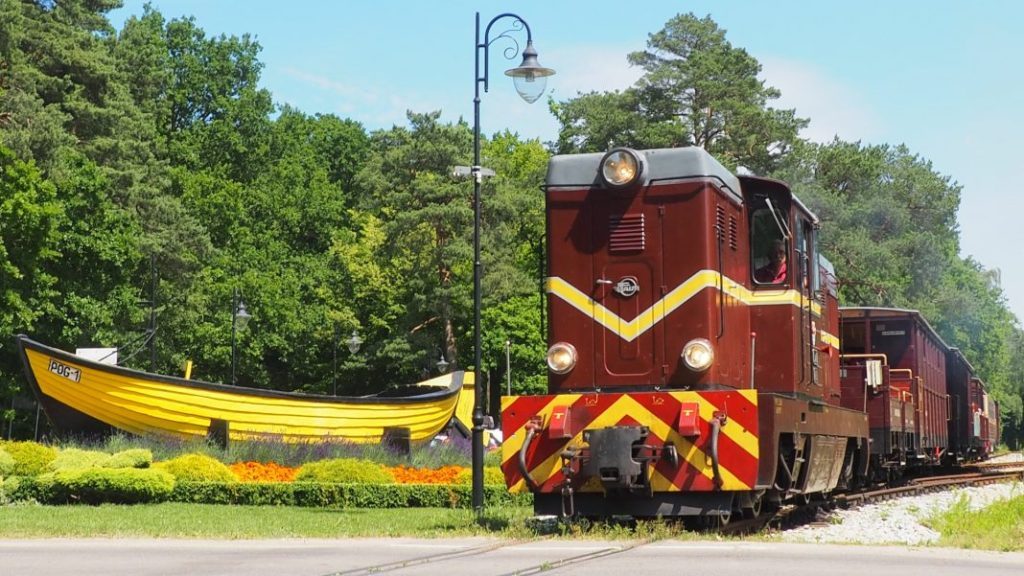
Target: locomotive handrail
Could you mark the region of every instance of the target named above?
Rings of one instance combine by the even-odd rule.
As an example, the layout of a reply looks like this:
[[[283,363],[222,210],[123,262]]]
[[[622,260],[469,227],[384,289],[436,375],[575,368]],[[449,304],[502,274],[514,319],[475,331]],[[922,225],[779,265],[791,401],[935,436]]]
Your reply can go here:
[[[863,354],[840,354],[840,359],[880,359],[883,366],[887,366],[887,355],[880,353],[867,353]]]

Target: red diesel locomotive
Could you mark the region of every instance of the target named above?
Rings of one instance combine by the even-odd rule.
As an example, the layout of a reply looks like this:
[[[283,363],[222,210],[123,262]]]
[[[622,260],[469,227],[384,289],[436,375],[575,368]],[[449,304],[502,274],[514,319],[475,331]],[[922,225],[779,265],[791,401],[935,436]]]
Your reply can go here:
[[[503,472],[511,491],[533,491],[536,514],[581,515],[686,516],[725,520],[735,512],[753,513],[792,497],[831,492],[867,475],[870,430],[867,413],[841,403],[838,302],[832,267],[817,249],[818,220],[780,181],[750,176],[735,176],[699,147],[639,151],[619,148],[605,154],[559,155],[550,160],[546,186],[549,335],[549,394],[502,398]]]

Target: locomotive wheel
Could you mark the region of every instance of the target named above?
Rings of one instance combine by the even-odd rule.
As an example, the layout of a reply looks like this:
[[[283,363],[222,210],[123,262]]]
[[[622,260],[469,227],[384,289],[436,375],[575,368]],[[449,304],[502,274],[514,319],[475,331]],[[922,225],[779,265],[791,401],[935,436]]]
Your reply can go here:
[[[761,516],[763,499],[761,494],[750,494],[748,505],[741,508],[743,517],[747,519],[753,519]]]

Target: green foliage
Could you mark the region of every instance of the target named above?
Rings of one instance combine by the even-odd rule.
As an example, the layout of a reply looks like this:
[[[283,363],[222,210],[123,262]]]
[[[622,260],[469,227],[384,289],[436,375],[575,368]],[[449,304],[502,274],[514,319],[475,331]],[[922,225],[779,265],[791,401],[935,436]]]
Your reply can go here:
[[[70,504],[77,503],[92,504],[109,503],[132,504],[158,502],[166,499],[171,495],[175,481],[172,475],[162,470],[126,468],[95,468],[67,469],[47,474],[39,478],[40,491],[37,498],[40,502],[52,504]]]
[[[950,509],[930,519],[926,523],[940,533],[940,545],[953,547],[1003,551],[1020,551],[1024,542],[1024,496],[1017,496],[1011,499],[998,501],[983,509],[972,511],[966,498],[962,498]]]
[[[103,452],[73,448],[65,448],[58,451],[55,459],[49,463],[48,469],[51,471],[57,471],[71,469],[78,469],[94,467],[102,467],[104,462],[108,460],[110,455]]]
[[[50,471],[96,467],[107,468],[148,468],[153,460],[152,453],[146,449],[129,449],[113,454],[95,450],[87,450],[71,447],[67,447],[59,450],[56,457],[48,466]]]
[[[622,92],[585,94],[550,107],[562,126],[557,147],[560,153],[605,151],[612,146],[631,146],[639,148],[673,147],[690,145],[703,147],[728,167],[743,166],[762,174],[779,166],[799,139],[798,133],[809,121],[795,117],[795,110],[778,110],[768,105],[782,94],[759,79],[761,65],[742,48],[733,47],[725,37],[725,32],[710,17],[698,18],[691,13],[677,15],[667,22],[662,30],[649,35],[646,50],[628,54],[630,64],[641,67],[645,73],[633,87]]]
[[[234,482],[238,480],[226,465],[213,457],[203,454],[185,454],[170,460],[156,463],[152,467],[170,473],[176,480],[198,482],[208,481],[225,482]]]
[[[352,458],[338,458],[311,462],[303,465],[298,471],[294,482],[343,483],[393,484],[396,479],[380,464],[368,460]]]
[[[109,468],[149,468],[153,462],[153,455],[151,451],[147,449],[137,448],[124,450],[111,455],[103,462],[102,466]]]
[[[12,474],[18,476],[33,476],[41,474],[47,471],[49,466],[57,457],[57,449],[30,441],[21,441],[19,442],[7,442],[0,445],[14,460],[15,464]]]
[[[16,463],[13,457],[0,445],[0,480],[2,480],[13,473],[15,469]]]
[[[503,473],[499,466],[483,466],[484,478],[484,485],[504,487],[506,481]],[[455,483],[463,485],[472,485],[472,469],[464,469],[456,476]]]
[[[241,483],[177,481],[169,500],[177,502],[263,506],[271,505],[278,506],[294,505],[293,484],[280,482],[266,483],[247,482]]]
[[[379,484],[341,484],[299,483],[294,486],[295,505],[331,508],[389,508],[422,507],[467,508],[472,505],[472,491],[470,486]],[[505,487],[489,485],[484,487],[485,506],[524,505],[531,495],[509,494]]]

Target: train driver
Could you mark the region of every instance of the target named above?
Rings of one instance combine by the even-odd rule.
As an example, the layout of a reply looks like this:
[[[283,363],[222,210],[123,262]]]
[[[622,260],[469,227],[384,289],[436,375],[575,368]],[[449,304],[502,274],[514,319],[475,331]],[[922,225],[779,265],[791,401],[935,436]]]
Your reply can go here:
[[[764,284],[776,284],[784,282],[786,278],[787,269],[786,262],[786,251],[785,242],[781,239],[774,239],[771,243],[768,253],[769,263],[755,271],[754,278],[756,282]]]

